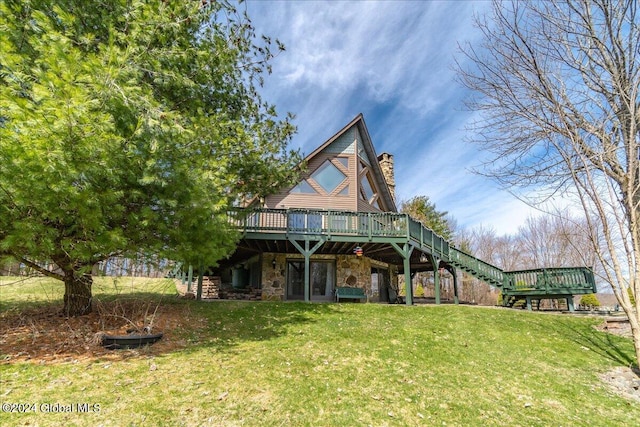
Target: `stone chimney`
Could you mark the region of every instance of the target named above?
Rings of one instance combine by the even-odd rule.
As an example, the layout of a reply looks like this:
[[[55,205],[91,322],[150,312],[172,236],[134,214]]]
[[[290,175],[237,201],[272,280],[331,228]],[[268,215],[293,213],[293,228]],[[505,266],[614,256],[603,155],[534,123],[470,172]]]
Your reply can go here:
[[[379,155],[377,159],[381,168],[384,178],[389,188],[392,197],[395,203],[396,200],[395,191],[394,165],[393,155],[385,152]]]

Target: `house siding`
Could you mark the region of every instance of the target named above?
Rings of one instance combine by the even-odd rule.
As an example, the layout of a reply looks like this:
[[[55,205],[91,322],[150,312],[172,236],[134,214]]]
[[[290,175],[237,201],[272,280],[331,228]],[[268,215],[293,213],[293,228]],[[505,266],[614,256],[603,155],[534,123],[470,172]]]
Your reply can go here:
[[[383,212],[379,209],[378,209],[371,205],[367,202],[359,198],[358,197],[358,202],[357,211],[360,212],[367,212],[374,213]]]
[[[355,146],[355,142],[357,138],[357,128],[351,128],[324,149],[324,152],[335,154],[350,155],[354,155],[356,150]]]
[[[303,179],[308,179],[315,170],[322,165],[325,161],[333,159],[339,156],[344,157],[349,159],[348,166],[346,173],[350,193],[346,196],[338,195],[339,189],[334,190],[331,194],[326,194],[322,188],[312,180],[308,181],[311,186],[316,190],[317,194],[290,193],[292,187],[270,196],[265,199],[265,207],[281,209],[290,208],[321,209],[331,209],[352,211],[357,210],[357,166],[355,154],[342,151],[339,153],[328,152],[325,150],[310,160],[307,166],[307,173],[303,174]]]
[[[337,135],[328,141],[307,157],[307,172],[301,177],[316,193],[291,193],[292,187],[286,188],[275,194],[265,198],[262,207],[274,209],[307,209],[373,212],[395,211],[393,204],[393,198],[379,164],[373,147],[369,147],[370,143],[366,128],[360,117],[355,120]],[[331,162],[347,176],[348,194],[341,195],[344,185],[340,185],[328,194],[314,179],[309,178],[325,161],[342,157],[350,159],[347,172],[336,159]],[[360,198],[360,179],[359,175],[360,161],[368,168],[368,173],[371,177],[373,190],[379,195],[377,201],[379,208],[373,206]]]

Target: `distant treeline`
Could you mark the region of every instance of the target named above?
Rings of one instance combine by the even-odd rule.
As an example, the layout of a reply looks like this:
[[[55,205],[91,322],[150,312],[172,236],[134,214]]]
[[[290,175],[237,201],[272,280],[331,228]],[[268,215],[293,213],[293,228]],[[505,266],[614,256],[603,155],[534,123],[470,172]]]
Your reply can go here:
[[[166,260],[153,257],[142,256],[133,258],[116,257],[110,258],[95,265],[91,274],[98,276],[118,276],[149,277],[153,278],[164,277],[171,268],[173,264]],[[0,275],[5,276],[36,276],[41,274],[31,267],[19,262],[11,261],[6,261],[0,264]],[[44,261],[37,264],[52,272],[57,272],[57,266],[53,263]]]

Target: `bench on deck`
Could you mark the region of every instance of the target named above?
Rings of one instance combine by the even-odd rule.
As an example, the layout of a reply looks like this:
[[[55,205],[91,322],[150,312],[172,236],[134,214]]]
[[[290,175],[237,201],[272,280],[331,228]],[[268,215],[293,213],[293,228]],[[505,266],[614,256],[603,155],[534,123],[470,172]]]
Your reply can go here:
[[[360,288],[350,287],[337,287],[335,291],[336,301],[339,302],[341,298],[344,299],[355,299],[366,300],[367,298],[366,294],[364,293],[364,289]]]

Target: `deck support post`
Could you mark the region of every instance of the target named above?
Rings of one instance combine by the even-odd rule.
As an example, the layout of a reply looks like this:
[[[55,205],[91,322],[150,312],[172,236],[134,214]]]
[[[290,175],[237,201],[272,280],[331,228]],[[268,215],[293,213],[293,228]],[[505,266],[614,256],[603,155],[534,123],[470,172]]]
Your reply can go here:
[[[440,276],[439,269],[436,267],[434,270],[434,276],[435,298],[435,303],[438,305],[442,304],[441,303],[441,295]],[[436,263],[437,267],[438,263]]]
[[[304,263],[304,301],[309,303],[310,299],[310,254],[308,253],[309,247],[309,240],[305,241]]]
[[[567,305],[570,312],[574,312],[575,309],[574,304],[573,295],[567,297]]]
[[[307,238],[305,238],[304,243],[304,249],[295,239],[289,238],[288,239],[290,242],[304,257],[304,301],[309,303],[310,299],[310,256],[318,250],[325,242],[326,238],[322,237],[313,247],[310,247],[310,240]]]
[[[413,305],[413,291],[412,282],[413,282],[410,270],[410,253],[413,249],[412,247],[411,250],[403,260],[404,267],[403,265],[405,280],[405,301],[406,305]]]
[[[410,258],[412,253],[414,249],[414,246],[412,246],[408,243],[403,244],[402,249],[397,243],[390,243],[394,248],[403,259],[403,266],[405,281],[405,301],[406,305],[413,305],[413,295],[412,280],[410,268]]]
[[[457,305],[459,304],[458,287],[458,278],[457,273],[455,268],[451,267],[446,267],[447,271],[449,271],[451,274],[453,278],[454,299],[454,304]]]

